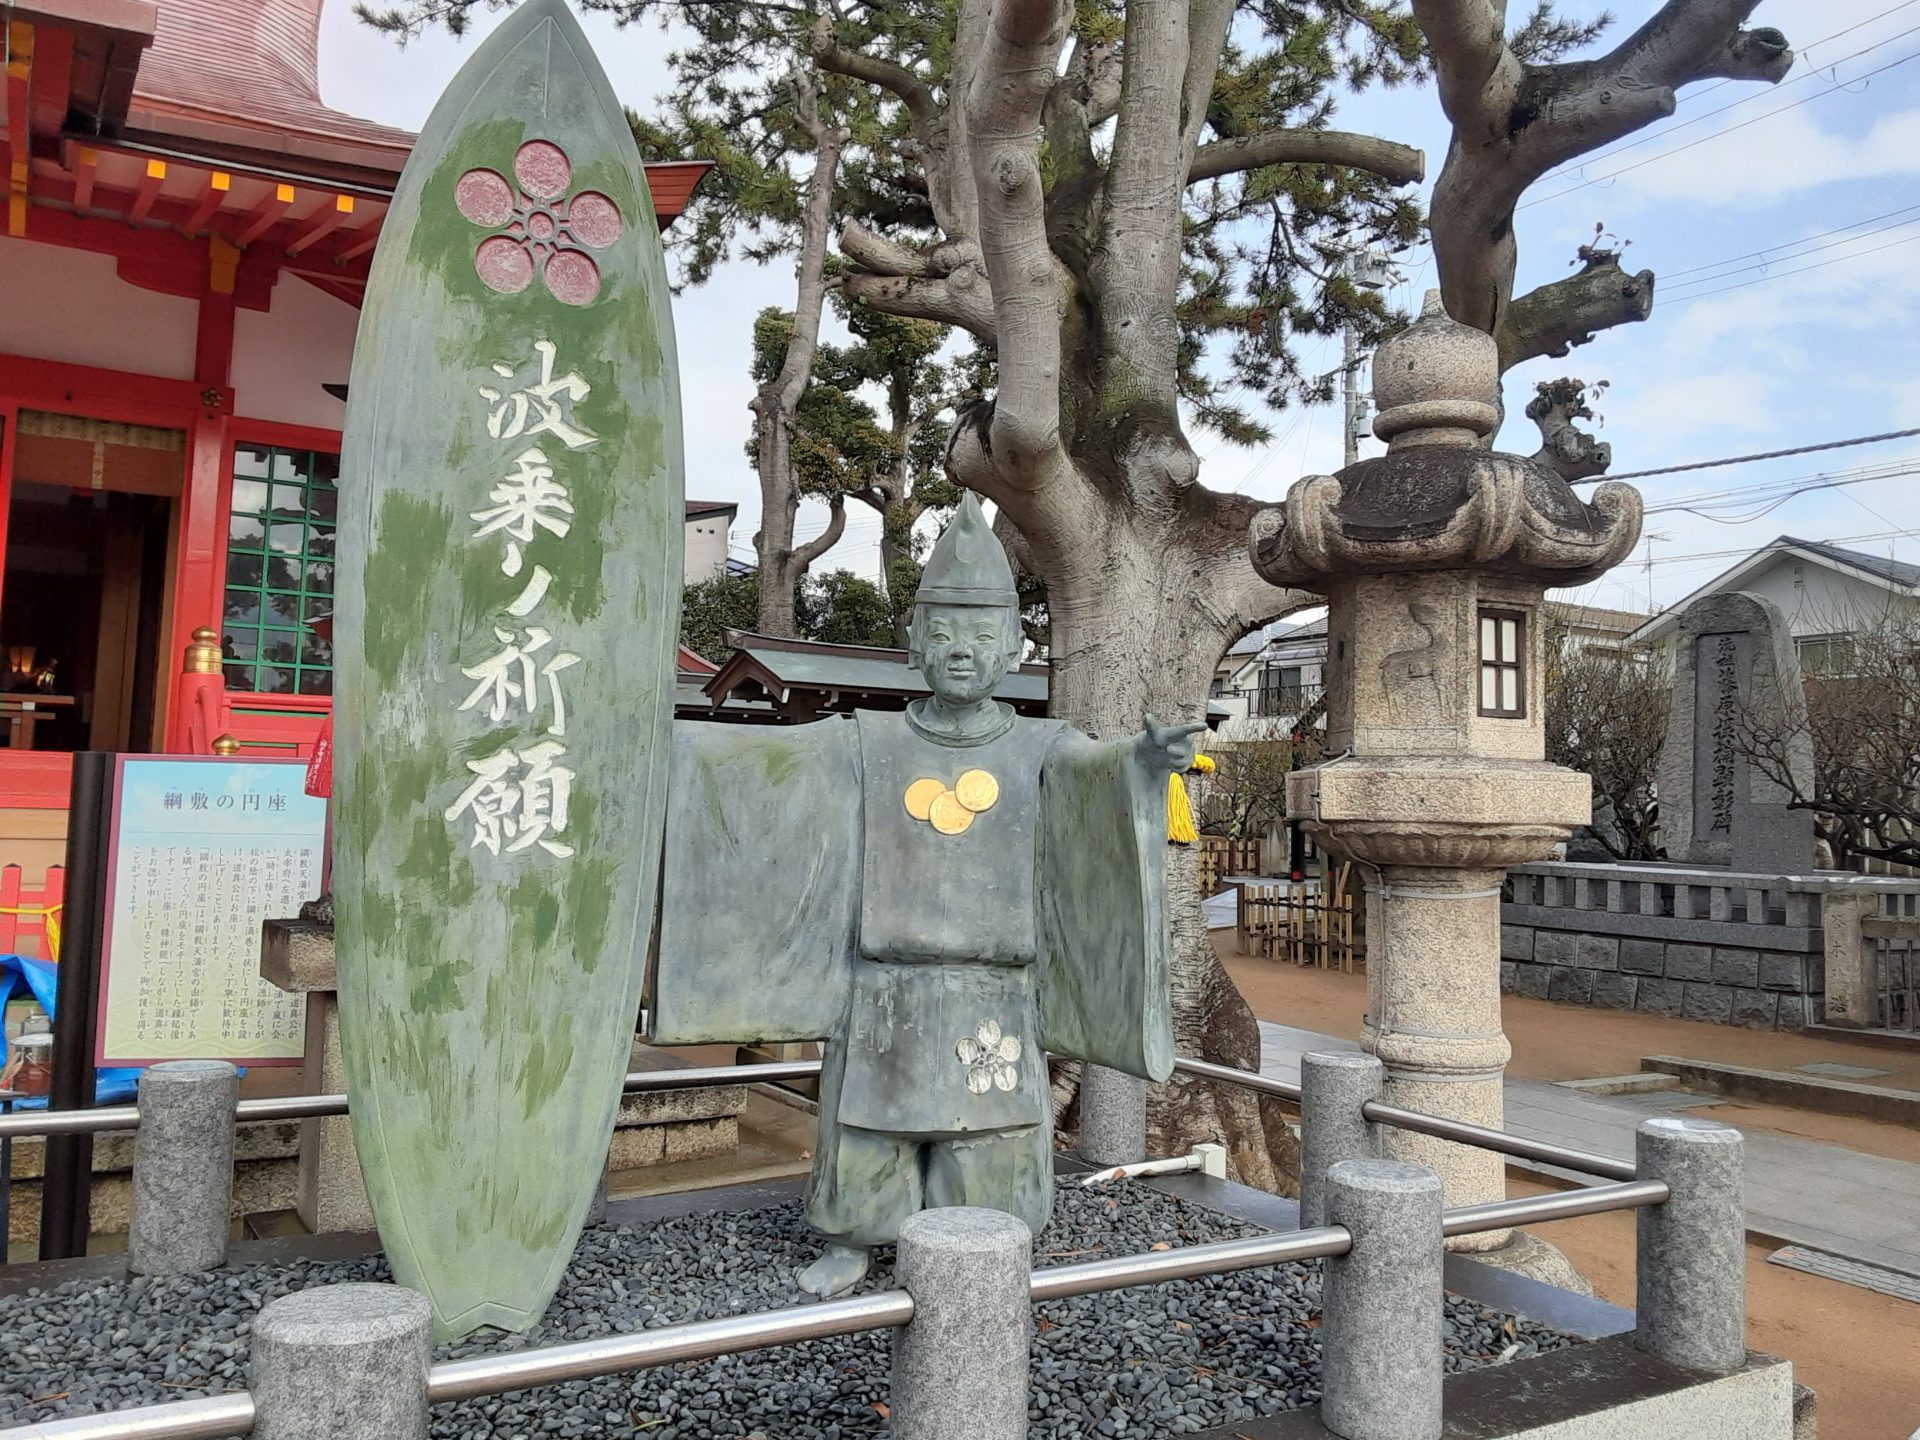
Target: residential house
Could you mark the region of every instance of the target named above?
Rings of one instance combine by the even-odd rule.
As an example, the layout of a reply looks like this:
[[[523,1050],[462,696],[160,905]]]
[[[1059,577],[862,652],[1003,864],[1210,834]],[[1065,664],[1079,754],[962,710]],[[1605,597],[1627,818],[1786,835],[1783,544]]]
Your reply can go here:
[[[1781,535],[1641,625],[1627,639],[1670,657],[1683,610],[1702,596],[1739,591],[1754,594],[1772,602],[1785,616],[1804,670],[1816,673],[1844,668],[1848,637],[1871,619],[1895,610],[1920,621],[1920,566],[1828,543]]]
[[[686,523],[683,568],[683,583],[692,585],[729,572],[729,533],[740,509],[735,502],[690,499],[686,501]]]

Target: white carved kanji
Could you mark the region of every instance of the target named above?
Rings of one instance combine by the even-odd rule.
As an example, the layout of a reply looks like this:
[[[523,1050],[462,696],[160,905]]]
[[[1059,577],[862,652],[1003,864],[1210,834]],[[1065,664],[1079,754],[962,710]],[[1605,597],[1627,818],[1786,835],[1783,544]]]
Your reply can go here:
[[[450,825],[468,816],[472,827],[469,848],[484,847],[494,856],[522,852],[535,846],[560,859],[574,855],[573,847],[557,838],[566,831],[574,772],[558,762],[567,752],[557,741],[544,741],[522,749],[504,748],[466,765],[476,777],[444,813]]]
[[[503,647],[492,656],[473,666],[462,667],[462,673],[477,683],[458,708],[464,712],[486,700],[489,720],[498,724],[517,701],[530,716],[535,713],[538,703],[535,656],[553,641],[552,633],[540,626],[526,626],[517,640],[512,631],[495,627],[494,634]],[[549,734],[564,736],[566,715],[564,697],[559,678],[561,672],[581,662],[582,656],[561,650],[547,658],[538,668],[538,677],[545,682],[555,718],[547,728]]]
[[[588,447],[600,438],[573,422],[573,406],[590,395],[591,385],[576,371],[555,377],[556,346],[550,340],[534,341],[535,359],[529,363],[538,376],[521,385],[516,379],[522,368],[497,361],[491,368],[494,374],[514,384],[503,387],[481,385],[477,392],[489,402],[488,432],[495,439],[510,439],[549,434],[573,451]]]
[[[554,479],[554,471],[544,452],[532,446],[515,458],[515,470],[496,483],[489,492],[490,507],[469,513],[480,524],[473,539],[500,532],[507,537],[507,548],[502,563],[502,572],[510,577],[518,575],[522,567],[522,547],[531,541],[537,527],[560,537],[568,535],[574,510],[567,489]]]

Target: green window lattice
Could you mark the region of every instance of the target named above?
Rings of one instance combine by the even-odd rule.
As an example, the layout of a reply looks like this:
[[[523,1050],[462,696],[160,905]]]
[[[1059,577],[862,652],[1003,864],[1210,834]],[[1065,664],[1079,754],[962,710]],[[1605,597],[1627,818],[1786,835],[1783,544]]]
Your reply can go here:
[[[332,454],[243,443],[235,447],[222,642],[226,683],[230,689],[275,694],[329,695],[332,689],[331,645],[312,630],[309,622],[332,613],[339,458]]]

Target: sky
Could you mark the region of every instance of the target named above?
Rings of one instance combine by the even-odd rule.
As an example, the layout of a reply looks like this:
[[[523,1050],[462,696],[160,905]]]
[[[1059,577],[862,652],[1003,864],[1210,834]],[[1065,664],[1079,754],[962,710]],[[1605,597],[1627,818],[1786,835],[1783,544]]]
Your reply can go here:
[[[1687,88],[1675,115],[1532,187],[1517,216],[1521,290],[1564,276],[1597,224],[1626,244],[1623,264],[1659,275],[1652,318],[1607,332],[1565,358],[1534,361],[1508,372],[1502,448],[1531,454],[1539,438],[1521,412],[1536,383],[1569,374],[1608,385],[1597,404],[1617,474],[1920,427],[1920,264],[1920,0],[1763,0],[1748,23],[1784,30],[1799,58],[1780,86],[1711,81]],[[1642,612],[1677,601],[1783,532],[1920,563],[1920,437],[1636,481],[1650,508],[1643,545],[1614,572],[1566,598]],[[742,448],[749,432],[751,320],[766,305],[792,305],[792,266],[733,263],[675,302],[687,442],[687,493],[741,504],[730,544],[746,560],[757,523],[757,483]],[[437,32],[400,46],[354,21],[346,0],[328,0],[322,20],[321,83],[331,106],[417,130],[450,76],[502,14],[481,14],[462,41]],[[1343,462],[1338,404],[1290,411],[1274,419],[1272,443],[1245,450],[1196,433],[1204,484],[1277,501],[1300,476],[1334,471]],[[1449,137],[1433,90],[1426,86],[1345,96],[1332,123],[1423,147],[1431,186]],[[583,19],[621,100],[644,112],[665,87],[669,38],[649,24],[621,30],[594,14]],[[878,521],[855,506],[846,537],[819,565],[875,573]],[[1562,0],[1562,14],[1585,17],[1607,8],[1618,17],[1603,50],[1659,8],[1654,0]],[[1420,246],[1397,259],[1396,305],[1413,312],[1435,277],[1429,251]],[[1310,374],[1338,366],[1337,338],[1307,352]],[[809,501],[799,517],[801,538],[825,528],[826,508]]]

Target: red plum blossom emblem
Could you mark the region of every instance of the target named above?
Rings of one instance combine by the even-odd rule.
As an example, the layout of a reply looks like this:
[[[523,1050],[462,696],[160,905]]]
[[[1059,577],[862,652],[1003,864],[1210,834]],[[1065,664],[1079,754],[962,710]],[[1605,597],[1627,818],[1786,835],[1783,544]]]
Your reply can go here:
[[[477,275],[492,291],[512,295],[527,289],[538,272],[548,291],[561,302],[582,307],[596,300],[602,284],[599,266],[587,250],[604,250],[617,242],[625,226],[614,200],[596,190],[567,195],[573,168],[563,149],[547,140],[525,142],[514,156],[512,181],[493,169],[477,168],[465,172],[455,184],[455,203],[460,213],[473,224],[501,231],[479,242],[473,255]]]

